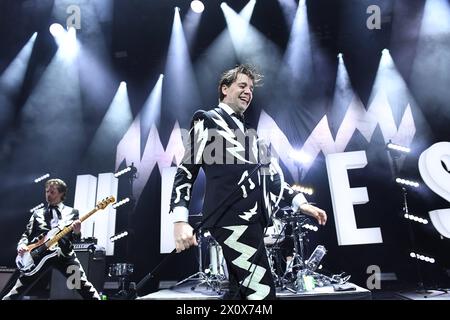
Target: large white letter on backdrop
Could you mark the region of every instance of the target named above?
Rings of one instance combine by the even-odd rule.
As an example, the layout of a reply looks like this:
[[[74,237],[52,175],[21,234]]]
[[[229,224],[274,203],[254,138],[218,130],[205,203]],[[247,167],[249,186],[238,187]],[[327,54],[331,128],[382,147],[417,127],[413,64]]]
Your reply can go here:
[[[326,155],[326,161],[329,183],[331,193],[337,236],[339,245],[354,245],[378,243],[382,243],[382,237],[380,228],[376,227],[372,228],[357,228],[353,205],[363,204],[367,203],[369,199],[366,187],[350,188],[349,180],[347,170],[363,168],[367,165],[367,160],[365,151],[356,151],[354,152],[348,152],[329,154]]]
[[[422,153],[419,159],[419,169],[422,179],[429,188],[444,199],[450,202],[450,173],[446,170],[450,170],[450,142],[439,142],[430,147]],[[450,208],[445,209],[438,209],[429,212],[430,218],[434,226],[441,235],[447,238],[450,238]],[[442,165],[445,164],[446,168]]]

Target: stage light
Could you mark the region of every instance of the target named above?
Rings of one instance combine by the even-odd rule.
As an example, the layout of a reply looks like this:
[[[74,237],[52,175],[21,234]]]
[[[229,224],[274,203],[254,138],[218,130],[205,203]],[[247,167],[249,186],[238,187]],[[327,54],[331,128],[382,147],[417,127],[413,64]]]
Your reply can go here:
[[[125,81],[121,81],[120,84],[120,86],[125,87],[127,86],[127,83]]]
[[[302,151],[298,151],[296,150],[290,153],[290,158],[299,163],[306,164],[307,164],[311,162],[311,158],[309,155]]]
[[[179,7],[175,7],[174,10],[179,12],[180,10],[180,8]]]
[[[115,209],[116,209],[121,206],[129,202],[130,202],[130,198],[126,198],[124,199],[119,201],[112,205],[112,208]]]
[[[39,177],[34,180],[34,183],[38,183],[47,178],[51,176],[50,175],[49,173],[46,174]]]
[[[56,38],[61,37],[63,34],[64,36],[65,31],[62,25],[58,23],[54,23],[49,27],[49,31],[55,39]]]
[[[124,231],[122,232],[121,232],[117,234],[110,237],[110,241],[113,242],[117,241],[118,240],[127,236],[128,236],[128,231]]]
[[[69,63],[73,62],[73,60],[77,55],[79,51],[79,45],[77,41],[76,34],[76,29],[73,27],[69,27],[68,30],[64,29],[62,25],[55,23],[49,27],[50,34],[51,33],[59,47],[58,56]]]
[[[344,54],[340,53],[337,55],[338,59],[343,59],[343,55]]]
[[[43,207],[44,207],[44,203],[40,203],[40,204],[30,209],[29,212],[32,213],[37,210]]]
[[[418,223],[427,224],[429,223],[427,219],[422,218],[411,214],[404,214],[404,218],[407,219],[418,222]]]
[[[397,151],[405,153],[408,153],[412,150],[408,147],[407,147],[395,144],[390,141],[388,141],[390,142],[386,145],[388,149]]]
[[[121,170],[115,173],[114,176],[117,178],[121,176],[130,172],[130,173],[134,175],[137,171],[136,167],[134,167],[133,162],[132,164],[124,169]]]
[[[195,0],[191,2],[190,6],[193,12],[198,13],[202,13],[204,10],[204,4],[201,2],[203,1]]]
[[[382,50],[382,55],[386,55],[390,53],[388,49],[386,49],[386,48]]]
[[[400,178],[396,178],[396,180],[395,181],[400,184],[410,186],[417,188],[421,185],[418,182],[406,179]]]
[[[131,167],[128,167],[115,173],[114,176],[117,178],[125,174],[126,173],[131,171]]]
[[[293,190],[306,194],[311,195],[315,192],[314,191],[312,188],[303,186],[301,185],[295,184],[297,185],[293,185],[292,188]]]
[[[415,258],[419,260],[433,264],[436,262],[434,258],[430,257],[420,254],[412,252],[410,252],[410,256],[411,258]]]

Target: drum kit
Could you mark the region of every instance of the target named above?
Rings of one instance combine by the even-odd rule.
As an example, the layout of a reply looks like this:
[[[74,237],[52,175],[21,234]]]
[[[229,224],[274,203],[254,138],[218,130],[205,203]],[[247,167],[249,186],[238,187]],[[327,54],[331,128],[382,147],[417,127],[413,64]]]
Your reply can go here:
[[[120,291],[115,295],[120,296],[128,296],[130,287],[129,278],[133,273],[134,271],[134,265],[129,263],[116,263],[109,265],[109,271],[108,275],[111,277],[117,277],[119,280],[119,285]]]
[[[308,259],[305,258],[307,237],[313,223],[308,216],[300,215],[289,210],[283,210],[283,216],[272,219],[273,225],[267,228],[264,237],[264,245],[268,258],[271,271],[276,287],[296,293],[308,290],[305,284],[305,277],[313,278],[318,287],[335,284],[343,284],[349,280],[350,276],[339,275],[327,276],[316,272],[322,259],[326,253],[326,249],[320,245],[316,248]],[[220,294],[228,277],[226,265],[222,251],[222,248],[209,232],[200,230],[198,234],[198,272],[177,283],[175,287],[191,281],[198,281],[195,285],[191,286],[191,290],[204,286]]]
[[[291,215],[286,212],[281,217],[272,219],[274,225],[267,228],[265,233],[264,242],[273,278],[277,287],[288,288],[288,284],[296,280],[295,273],[304,267],[304,254],[305,248],[304,244],[307,231],[301,227],[309,219],[299,215]]]
[[[334,275],[331,277],[316,272],[322,259],[326,253],[326,249],[321,245],[317,246],[308,259],[305,258],[306,252],[305,243],[308,242],[307,236],[313,223],[309,217],[295,213],[291,210],[284,210],[282,215],[272,219],[274,225],[267,228],[265,233],[264,242],[271,272],[277,288],[297,293],[309,290],[307,282],[313,282],[319,286],[325,286],[335,284],[343,284],[349,280],[350,276],[344,274]]]

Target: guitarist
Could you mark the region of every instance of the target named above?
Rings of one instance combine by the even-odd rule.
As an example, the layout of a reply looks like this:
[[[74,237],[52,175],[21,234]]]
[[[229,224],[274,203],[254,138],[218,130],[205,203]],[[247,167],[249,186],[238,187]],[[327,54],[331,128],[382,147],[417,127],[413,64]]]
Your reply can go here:
[[[71,289],[75,289],[85,299],[92,299],[96,300],[100,299],[98,292],[88,280],[84,271],[73,249],[72,241],[80,238],[81,221],[79,219],[79,211],[68,206],[63,203],[67,190],[67,185],[62,179],[51,179],[45,182],[45,188],[46,200],[49,206],[34,211],[26,227],[26,229],[19,241],[17,249],[18,255],[22,256],[27,250],[27,245],[31,244],[35,238],[42,234],[46,234],[50,230],[59,226],[62,227],[72,224],[73,231],[61,239],[57,244],[61,250],[59,254],[47,260],[40,270],[32,275],[28,276],[21,274],[12,288],[3,298],[3,300],[16,299],[21,299],[26,290],[45,272],[52,267],[57,269],[65,276],[70,278],[67,282]],[[79,281],[75,278],[79,275]]]

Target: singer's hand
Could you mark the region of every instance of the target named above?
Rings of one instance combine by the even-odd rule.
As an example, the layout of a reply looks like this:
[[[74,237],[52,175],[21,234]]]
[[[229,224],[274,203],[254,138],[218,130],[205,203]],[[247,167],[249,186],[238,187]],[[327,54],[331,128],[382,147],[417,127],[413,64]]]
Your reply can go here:
[[[197,246],[198,245],[197,240],[195,236],[195,234],[193,234],[193,228],[186,222],[175,222],[174,225],[174,237],[175,241],[176,251],[178,253],[186,249],[187,249],[193,245]]]
[[[300,204],[299,211],[314,218],[318,221],[319,225],[325,225],[327,220],[327,215],[325,211],[308,203],[305,203],[301,205]]]

